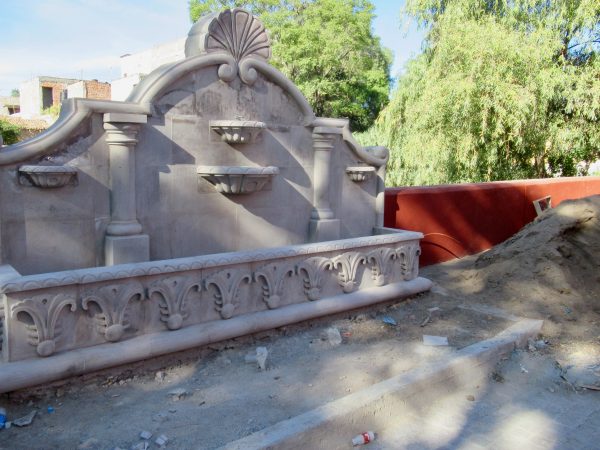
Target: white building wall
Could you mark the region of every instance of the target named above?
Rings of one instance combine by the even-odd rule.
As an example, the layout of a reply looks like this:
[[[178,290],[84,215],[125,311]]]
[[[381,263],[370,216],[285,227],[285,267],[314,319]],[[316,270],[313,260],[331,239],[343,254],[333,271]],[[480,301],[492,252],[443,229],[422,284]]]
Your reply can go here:
[[[39,77],[36,77],[31,80],[21,83],[19,87],[21,106],[21,116],[26,117],[30,117],[39,116],[41,108],[41,90]]]
[[[78,81],[67,86],[67,98],[86,98],[86,86],[84,81]]]

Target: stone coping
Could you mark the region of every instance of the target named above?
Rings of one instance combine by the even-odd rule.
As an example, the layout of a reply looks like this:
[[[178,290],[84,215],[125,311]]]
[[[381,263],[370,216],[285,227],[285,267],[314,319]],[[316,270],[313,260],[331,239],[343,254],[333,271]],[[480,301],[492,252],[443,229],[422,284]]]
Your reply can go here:
[[[0,277],[0,293],[6,293],[77,284],[83,284],[141,276],[155,275],[163,273],[170,273],[236,264],[265,261],[274,259],[298,256],[364,247],[423,239],[422,233],[397,229],[396,233],[298,245],[214,254],[164,260],[80,269],[22,276],[12,271],[10,266],[5,266],[4,276]],[[9,273],[14,273],[16,277],[10,277]]]

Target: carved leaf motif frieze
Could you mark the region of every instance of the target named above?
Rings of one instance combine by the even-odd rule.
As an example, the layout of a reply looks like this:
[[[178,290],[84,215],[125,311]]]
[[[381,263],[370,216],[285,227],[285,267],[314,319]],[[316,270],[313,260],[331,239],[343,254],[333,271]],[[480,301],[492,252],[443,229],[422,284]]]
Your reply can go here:
[[[295,273],[294,268],[288,264],[274,264],[265,265],[254,273],[254,277],[255,281],[260,282],[262,281],[263,297],[264,301],[270,309],[276,308],[280,305],[286,278],[292,277]]]
[[[388,248],[378,248],[373,250],[368,254],[367,258],[371,264],[371,275],[376,286],[382,286],[388,283],[392,273],[393,267],[393,263],[398,257],[394,249]]]
[[[242,270],[227,269],[217,273],[204,280],[206,290],[212,285],[216,288],[215,297],[216,310],[218,311],[223,319],[228,319],[232,317],[236,308],[240,305],[238,300],[241,283],[244,282],[251,283],[252,279],[250,273]]]
[[[357,276],[359,267],[367,263],[367,258],[365,255],[358,252],[349,252],[337,256],[332,259],[333,264],[333,268],[338,269],[338,282],[342,288],[344,293],[349,293],[354,291],[358,284]]]
[[[300,263],[297,268],[297,272],[299,275],[303,274],[303,280],[305,292],[309,300],[313,301],[321,299],[321,290],[323,286],[325,271],[332,270],[333,268],[333,263],[329,258],[321,257],[311,257]]]
[[[28,344],[36,346],[36,350],[39,356],[48,356],[54,353],[57,344],[57,340],[62,331],[58,321],[60,314],[64,308],[70,307],[71,312],[76,311],[77,304],[75,299],[65,294],[60,294],[56,295],[39,295],[25,300],[16,304],[12,308],[12,317],[24,323],[28,333]]]
[[[169,277],[171,278],[160,279],[151,284],[148,290],[148,296],[150,299],[156,294],[159,298],[159,305],[161,320],[166,323],[168,329],[173,330],[181,328],[185,319],[189,316],[186,305],[187,299],[194,290],[199,294],[201,290],[201,281],[190,281],[183,277]]]
[[[95,315],[96,324],[98,332],[104,336],[107,341],[112,342],[119,341],[130,324],[127,319],[127,313],[130,302],[136,298],[140,300],[144,299],[144,291],[142,285],[136,282],[119,285],[117,284],[102,287],[90,293],[84,294],[82,301],[82,308],[87,311],[92,303],[98,307],[100,312]]]

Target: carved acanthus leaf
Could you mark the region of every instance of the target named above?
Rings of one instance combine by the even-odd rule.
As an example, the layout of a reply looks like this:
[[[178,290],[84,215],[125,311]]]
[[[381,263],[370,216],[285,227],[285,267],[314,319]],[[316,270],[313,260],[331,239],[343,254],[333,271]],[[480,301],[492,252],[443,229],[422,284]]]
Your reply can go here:
[[[82,301],[82,308],[87,311],[92,303],[96,304],[100,311],[95,317],[97,324],[97,329],[105,338],[108,342],[115,342],[121,339],[129,324],[126,320],[126,316],[129,304],[134,299],[144,299],[144,290],[140,283],[135,282],[126,284],[105,286],[84,295]]]
[[[371,274],[376,286],[383,286],[388,282],[391,275],[393,261],[397,259],[397,255],[394,249],[385,248],[378,248],[371,251],[368,255],[368,261],[372,264],[371,269]]]
[[[232,317],[235,310],[239,304],[238,299],[240,286],[242,282],[251,283],[252,279],[250,273],[240,270],[234,270],[228,269],[216,273],[208,278],[204,282],[207,290],[212,284],[216,289],[215,296],[216,309],[224,320]]]
[[[183,277],[169,277],[171,278],[160,279],[151,284],[148,290],[148,297],[151,298],[155,294],[159,295],[159,307],[162,321],[166,323],[170,330],[180,329],[183,324],[184,319],[189,315],[186,308],[186,301],[192,290],[197,292],[201,292],[201,282],[197,281],[190,281]]]
[[[353,292],[358,284],[357,277],[358,269],[361,264],[366,264],[367,260],[366,256],[358,252],[348,252],[334,257],[333,260],[333,267],[338,269],[338,282],[342,288],[344,293],[348,293]]]
[[[419,257],[421,251],[418,243],[411,243],[399,246],[396,250],[400,264],[401,273],[403,280],[409,281],[417,277],[418,273]]]
[[[262,279],[263,299],[269,308],[270,309],[277,308],[280,304],[286,277],[289,277],[295,274],[294,268],[290,265],[274,263],[263,266],[254,273],[254,279],[258,282]]]
[[[323,257],[311,257],[302,262],[298,265],[297,272],[299,274],[304,273],[303,281],[306,295],[312,301],[319,300],[321,297],[321,290],[323,286],[323,277],[326,270],[333,270],[333,264],[331,259]]]
[[[41,295],[30,298],[16,304],[12,308],[12,317],[19,319],[22,313],[30,318],[31,323],[24,322],[28,332],[28,341],[30,345],[36,346],[37,353],[41,356],[48,356],[55,352],[57,338],[60,336],[61,329],[58,325],[58,320],[61,312],[65,307],[69,307],[72,312],[76,311],[76,300],[73,298],[64,294],[58,294],[56,295]]]

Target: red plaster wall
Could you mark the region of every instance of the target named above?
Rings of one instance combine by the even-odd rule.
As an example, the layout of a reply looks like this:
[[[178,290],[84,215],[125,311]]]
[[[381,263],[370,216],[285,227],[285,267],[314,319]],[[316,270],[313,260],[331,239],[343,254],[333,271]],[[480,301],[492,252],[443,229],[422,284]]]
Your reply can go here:
[[[600,193],[600,177],[574,177],[550,179],[418,187],[394,188],[386,189],[385,200],[385,226],[422,232],[426,236],[421,242],[422,252],[420,263],[424,266],[480,252],[502,242],[517,232],[537,216],[532,201],[547,196],[552,196],[552,206],[556,206],[565,200],[580,198]]]

